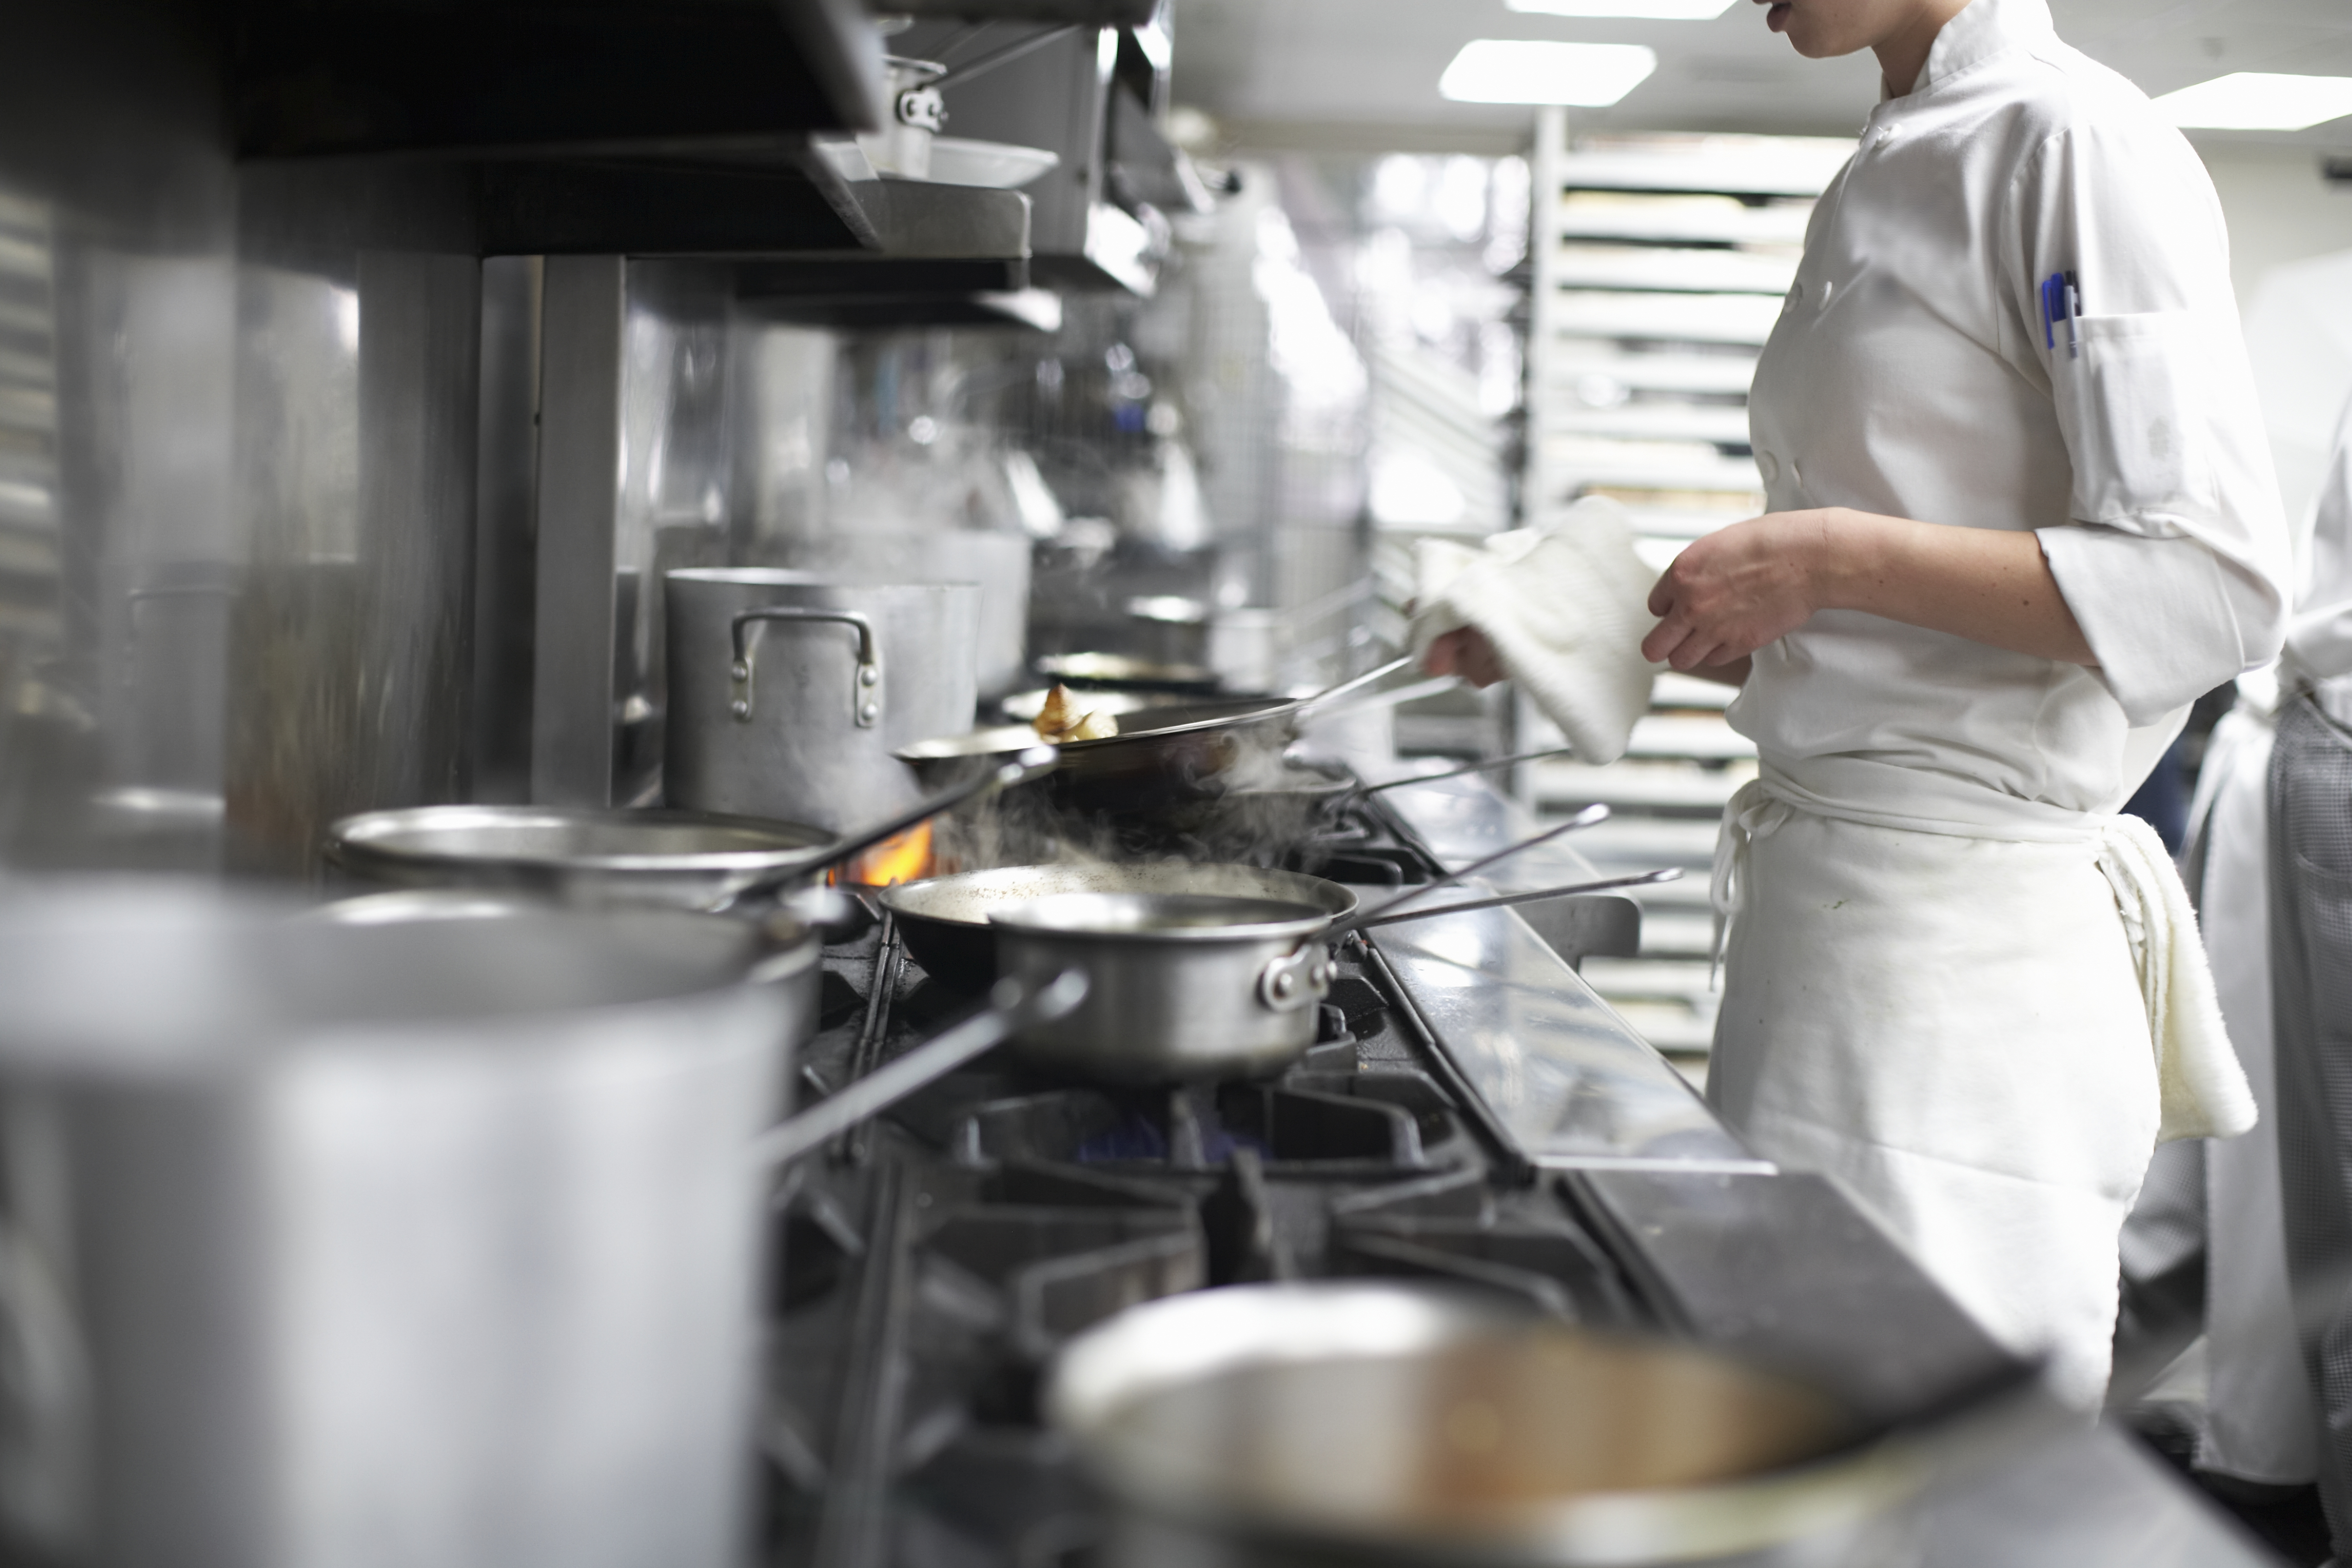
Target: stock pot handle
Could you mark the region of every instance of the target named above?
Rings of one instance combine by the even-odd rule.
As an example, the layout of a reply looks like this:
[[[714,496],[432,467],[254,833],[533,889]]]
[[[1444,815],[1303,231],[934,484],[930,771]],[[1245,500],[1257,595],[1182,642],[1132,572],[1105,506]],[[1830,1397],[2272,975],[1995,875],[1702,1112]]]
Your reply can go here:
[[[748,626],[754,622],[832,623],[854,627],[858,637],[857,662],[851,696],[852,714],[858,728],[872,728],[881,718],[883,698],[880,651],[877,635],[869,617],[856,611],[777,606],[744,610],[732,616],[730,631],[733,655],[730,673],[735,688],[730,709],[735,721],[748,723],[754,715],[753,680],[754,668],[747,638]]]

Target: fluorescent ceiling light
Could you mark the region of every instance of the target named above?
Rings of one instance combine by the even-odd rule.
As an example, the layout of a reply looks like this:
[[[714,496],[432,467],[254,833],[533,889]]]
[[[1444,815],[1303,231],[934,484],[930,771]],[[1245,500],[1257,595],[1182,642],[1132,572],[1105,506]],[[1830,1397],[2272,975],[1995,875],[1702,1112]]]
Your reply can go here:
[[[2236,72],[2169,92],[2153,100],[2179,127],[2291,131],[2304,129],[2352,113],[2352,76],[2313,76],[2273,73]]]
[[[1506,0],[1511,11],[1584,17],[1617,17],[1658,20],[1710,20],[1726,12],[1736,0]]]
[[[1656,53],[1643,46],[1544,41],[1480,39],[1466,43],[1444,71],[1438,88],[1448,100],[1470,102],[1603,107],[1616,103],[1655,69]]]

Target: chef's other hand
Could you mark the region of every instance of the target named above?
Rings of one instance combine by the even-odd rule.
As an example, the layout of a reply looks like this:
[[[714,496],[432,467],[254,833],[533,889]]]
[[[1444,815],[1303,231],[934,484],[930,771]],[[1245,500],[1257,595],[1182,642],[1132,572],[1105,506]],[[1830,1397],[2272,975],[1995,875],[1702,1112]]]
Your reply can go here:
[[[1423,669],[1432,676],[1458,675],[1475,686],[1483,689],[1506,679],[1506,673],[1490,641],[1475,627],[1465,626],[1434,637],[1423,658]]]
[[[1822,511],[1770,513],[1727,527],[1687,546],[1660,577],[1648,598],[1648,609],[1662,621],[1642,642],[1643,656],[1681,670],[1732,664],[1804,624],[1818,608],[1815,565],[1826,551],[1827,522]]]

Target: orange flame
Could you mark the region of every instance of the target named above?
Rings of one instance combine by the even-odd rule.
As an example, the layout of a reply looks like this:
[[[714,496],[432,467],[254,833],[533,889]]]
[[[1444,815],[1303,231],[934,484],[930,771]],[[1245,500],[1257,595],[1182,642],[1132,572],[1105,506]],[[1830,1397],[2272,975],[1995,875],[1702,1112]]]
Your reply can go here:
[[[933,834],[928,822],[887,840],[829,872],[827,880],[833,884],[879,887],[920,879],[932,874],[934,868]]]

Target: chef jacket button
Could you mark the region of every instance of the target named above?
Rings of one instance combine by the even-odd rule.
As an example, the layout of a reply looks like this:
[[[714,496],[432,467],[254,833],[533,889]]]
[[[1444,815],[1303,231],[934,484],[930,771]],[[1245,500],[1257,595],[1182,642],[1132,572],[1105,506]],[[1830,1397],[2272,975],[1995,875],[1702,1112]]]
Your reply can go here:
[[[1778,458],[1769,450],[1759,450],[1756,455],[1759,468],[1768,485],[1778,479],[1780,465]]]
[[[1817,309],[1825,310],[1830,304],[1834,289],[1833,280],[1825,280],[1821,287],[1818,301]]]
[[[1896,132],[1893,127],[1880,129],[1874,142],[1874,149],[1884,150],[1895,139]]]

